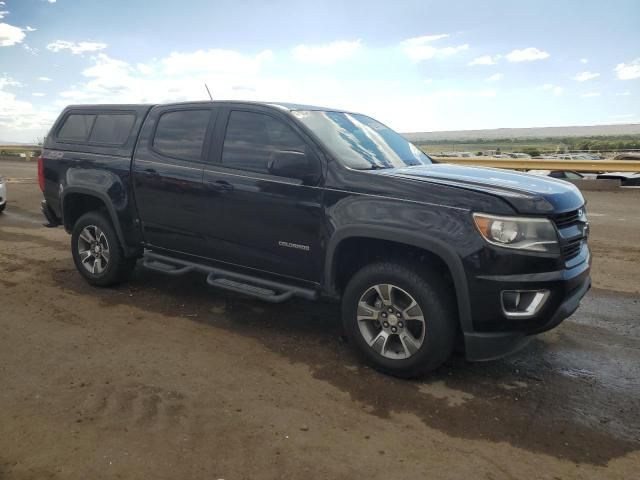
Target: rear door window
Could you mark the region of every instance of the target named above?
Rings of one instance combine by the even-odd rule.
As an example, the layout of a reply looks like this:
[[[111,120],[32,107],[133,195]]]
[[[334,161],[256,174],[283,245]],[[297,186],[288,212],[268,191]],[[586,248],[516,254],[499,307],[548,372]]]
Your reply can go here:
[[[211,114],[211,110],[182,110],[163,113],[159,118],[153,141],[153,148],[159,153],[166,156],[187,160],[200,161],[208,125]]]
[[[305,152],[305,143],[287,124],[270,116],[259,113],[240,111],[232,111],[229,116],[222,154],[222,166],[260,173],[268,173],[268,163],[274,153],[282,151]]]
[[[135,120],[135,114],[99,114],[96,119],[90,138],[90,142],[95,143],[100,143],[118,145],[123,145],[129,137]]]
[[[67,117],[59,131],[57,136],[59,140],[82,141],[86,141],[92,128],[96,115],[86,114],[72,114]]]

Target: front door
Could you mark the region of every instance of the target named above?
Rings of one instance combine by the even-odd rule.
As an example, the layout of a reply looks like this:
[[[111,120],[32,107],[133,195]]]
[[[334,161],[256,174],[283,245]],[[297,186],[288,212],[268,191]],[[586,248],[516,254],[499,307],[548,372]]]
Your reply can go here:
[[[258,109],[231,109],[220,115],[225,121],[218,126],[216,137],[221,143],[211,163],[205,166],[203,180],[206,196],[207,225],[210,244],[216,250],[210,255],[222,261],[299,279],[316,282],[320,280],[323,255],[322,232],[323,219],[319,161],[307,138],[284,118]],[[314,179],[289,178],[273,174],[270,165],[276,155],[284,155],[295,162],[298,157],[306,162],[310,159],[319,175]]]

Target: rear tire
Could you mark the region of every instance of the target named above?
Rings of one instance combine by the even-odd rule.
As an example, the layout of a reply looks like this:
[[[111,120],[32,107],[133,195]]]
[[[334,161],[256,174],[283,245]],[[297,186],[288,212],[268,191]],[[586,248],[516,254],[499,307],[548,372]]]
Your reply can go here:
[[[446,286],[441,277],[432,271],[399,264],[386,262],[368,265],[356,273],[348,283],[342,298],[342,312],[344,329],[350,341],[365,360],[376,369],[384,373],[403,378],[420,377],[442,365],[452,353],[455,337],[457,316],[452,292]]]
[[[92,211],[81,216],[74,225],[71,238],[71,247],[74,262],[79,273],[92,285],[104,287],[115,285],[127,281],[136,265],[136,259],[126,257],[113,226],[108,218],[102,212]]]
[[[5,203],[2,205],[0,205],[0,213],[2,213],[5,209],[7,204]]]

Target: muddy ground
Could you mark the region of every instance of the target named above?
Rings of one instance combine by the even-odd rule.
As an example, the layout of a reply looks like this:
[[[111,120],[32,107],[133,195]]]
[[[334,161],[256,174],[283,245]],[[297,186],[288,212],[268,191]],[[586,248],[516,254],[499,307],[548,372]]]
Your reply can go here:
[[[402,382],[365,368],[341,339],[337,307],[298,301],[271,306],[207,288],[201,277],[171,278],[139,268],[129,285],[109,290],[90,288],[75,271],[69,252],[69,238],[62,229],[42,229],[34,164],[1,162],[0,173],[9,178],[10,205],[0,221],[0,479],[125,478],[181,479],[326,478],[549,478],[638,478],[640,459],[640,191],[587,192],[592,231],[594,286],[578,312],[556,329],[540,336],[516,356],[488,363],[469,363],[457,355],[429,379]]]

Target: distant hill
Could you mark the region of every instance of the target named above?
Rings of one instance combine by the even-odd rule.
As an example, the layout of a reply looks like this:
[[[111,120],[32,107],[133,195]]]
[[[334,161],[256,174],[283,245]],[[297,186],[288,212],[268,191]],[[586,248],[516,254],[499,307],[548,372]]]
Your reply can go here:
[[[33,147],[34,148],[40,148],[39,146],[31,143],[25,143],[9,141],[4,141],[0,140],[0,146],[5,147],[12,147],[29,148]]]
[[[640,124],[618,124],[614,125],[575,126],[561,127],[521,128],[506,128],[479,130],[444,131],[403,133],[404,137],[413,142],[445,140],[461,140],[523,138],[578,137],[628,135],[640,135]]]

